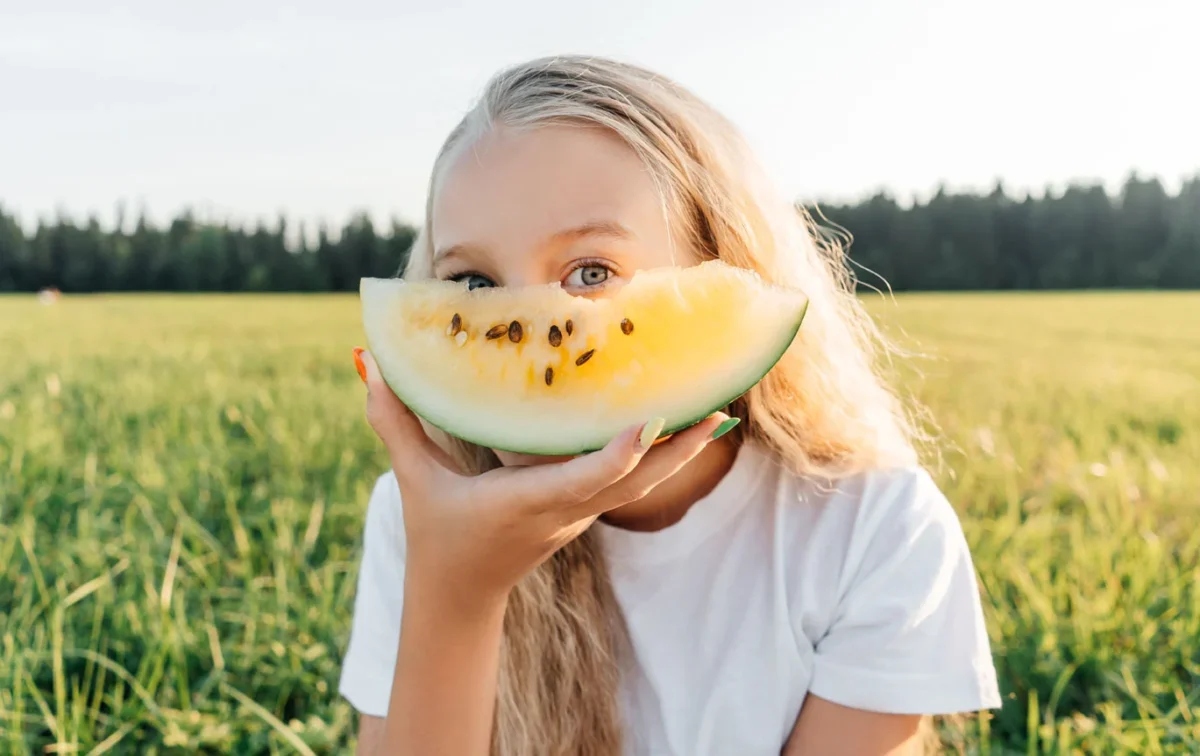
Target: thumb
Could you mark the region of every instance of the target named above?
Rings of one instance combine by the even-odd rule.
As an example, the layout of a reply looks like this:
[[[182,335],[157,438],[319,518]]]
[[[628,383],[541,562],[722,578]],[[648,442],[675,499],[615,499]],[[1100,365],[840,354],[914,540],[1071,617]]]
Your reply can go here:
[[[366,413],[369,424],[383,442],[388,451],[397,475],[411,478],[423,472],[433,461],[448,469],[453,469],[445,452],[430,439],[417,416],[399,399],[384,379],[372,355],[367,350],[355,349],[356,362],[361,364],[360,372],[368,389]]]
[[[358,347],[355,351],[355,358],[361,365],[360,373],[368,389],[367,412],[368,421],[386,445],[418,432],[423,432],[420,428],[418,419],[396,395],[383,377],[371,353]]]

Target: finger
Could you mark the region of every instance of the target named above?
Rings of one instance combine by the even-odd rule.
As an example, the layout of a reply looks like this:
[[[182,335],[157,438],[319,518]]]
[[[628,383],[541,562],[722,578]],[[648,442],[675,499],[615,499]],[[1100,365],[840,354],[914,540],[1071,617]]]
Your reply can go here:
[[[434,464],[453,470],[449,456],[429,438],[416,415],[398,398],[384,380],[371,354],[365,350],[357,354],[363,366],[368,390],[366,413],[368,421],[387,449],[397,475],[409,478],[426,473]]]
[[[549,505],[558,508],[587,501],[632,471],[664,425],[663,418],[655,418],[646,423],[628,428],[610,441],[603,449],[559,463],[519,468],[506,468],[512,472],[505,473],[506,484],[512,487],[511,493],[535,507]]]
[[[714,439],[714,432],[723,427],[728,428],[725,424],[731,418],[723,412],[718,412],[689,428],[675,434],[667,441],[656,444],[647,452],[630,473],[577,507],[575,514],[581,517],[598,515],[645,497],[657,486],[675,474],[704,450]]]

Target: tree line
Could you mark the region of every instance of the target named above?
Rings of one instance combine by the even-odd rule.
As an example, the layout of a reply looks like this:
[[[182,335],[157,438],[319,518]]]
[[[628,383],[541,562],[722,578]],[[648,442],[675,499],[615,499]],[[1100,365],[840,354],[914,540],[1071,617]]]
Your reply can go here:
[[[883,288],[885,282],[895,290],[982,290],[1112,288],[1200,288],[1200,175],[1184,182],[1176,194],[1170,195],[1159,180],[1130,176],[1115,197],[1099,185],[1075,184],[1058,193],[1048,191],[1041,197],[1010,198],[999,184],[988,194],[938,192],[926,202],[903,208],[885,194],[851,205],[822,205],[813,213],[852,238],[849,251],[861,284]]]
[[[1172,196],[1157,179],[1131,176],[1114,197],[1099,185],[1078,184],[1039,196],[1011,197],[999,185],[989,193],[953,193],[941,190],[928,200],[905,205],[882,193],[860,202],[808,208],[827,231],[850,241],[849,252],[863,286],[909,290],[1059,289],[1086,288],[1200,288],[1200,175],[1188,181]],[[108,229],[94,218],[81,222],[63,216],[41,220],[29,232],[0,205],[0,291],[35,291],[51,287],[67,292],[138,291],[353,291],[362,276],[389,276],[401,269],[416,229],[397,220],[380,229],[365,215],[356,216],[334,234],[322,226],[311,240],[305,233],[290,233],[287,220],[245,227],[229,223],[200,222],[187,212],[160,228],[142,216],[129,230],[121,220]]]
[[[365,214],[353,218],[335,234],[322,227],[312,242],[302,234],[292,234],[284,217],[273,225],[259,224],[252,227],[197,221],[191,213],[184,213],[162,228],[142,217],[127,231],[119,220],[113,228],[105,228],[93,217],[82,223],[60,216],[52,221],[40,220],[31,233],[25,233],[17,218],[0,208],[0,291],[36,291],[50,287],[66,292],[144,291],[183,292],[356,291],[362,276],[390,276],[397,272],[416,234],[413,228],[397,221],[386,229],[378,229]]]

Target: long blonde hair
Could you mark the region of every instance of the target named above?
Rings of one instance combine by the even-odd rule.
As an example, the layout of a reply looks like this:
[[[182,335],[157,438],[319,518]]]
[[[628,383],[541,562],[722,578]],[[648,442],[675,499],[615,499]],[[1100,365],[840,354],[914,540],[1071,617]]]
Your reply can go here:
[[[818,237],[808,216],[771,192],[734,127],[704,102],[676,84],[640,67],[599,58],[567,56],[538,59],[503,71],[488,83],[481,98],[450,134],[435,163],[424,225],[412,248],[405,278],[432,276],[431,211],[440,175],[458,153],[492,128],[524,129],[552,123],[601,127],[617,135],[641,157],[659,187],[676,245],[688,254],[754,270],[766,280],[800,287],[810,298],[809,312],[793,347],[758,385],[726,410],[744,420],[738,432],[768,450],[796,474],[830,479],[877,467],[914,463],[917,431],[903,405],[880,376],[887,347],[855,296],[841,248]],[[597,543],[587,532],[523,580],[513,592],[505,621],[493,746],[495,756],[572,755],[616,756],[623,748],[618,688],[624,628]],[[432,432],[468,471],[479,473],[500,464],[491,452]]]

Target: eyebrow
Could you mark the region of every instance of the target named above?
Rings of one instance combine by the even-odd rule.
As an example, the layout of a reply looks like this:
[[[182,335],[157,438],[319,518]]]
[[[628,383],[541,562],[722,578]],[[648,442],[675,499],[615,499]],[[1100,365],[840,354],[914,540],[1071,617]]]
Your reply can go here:
[[[591,237],[603,237],[628,240],[634,238],[634,234],[625,226],[615,221],[605,220],[589,221],[573,227],[561,230],[548,237],[547,242],[554,244],[560,244]],[[444,258],[482,249],[479,245],[468,243],[460,243],[436,251],[432,261],[435,265]]]
[[[559,242],[572,241],[583,238],[597,236],[624,239],[630,239],[634,236],[632,232],[621,224],[615,221],[589,221],[578,226],[557,232],[549,240],[553,242]]]

